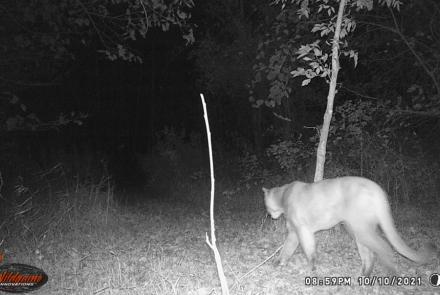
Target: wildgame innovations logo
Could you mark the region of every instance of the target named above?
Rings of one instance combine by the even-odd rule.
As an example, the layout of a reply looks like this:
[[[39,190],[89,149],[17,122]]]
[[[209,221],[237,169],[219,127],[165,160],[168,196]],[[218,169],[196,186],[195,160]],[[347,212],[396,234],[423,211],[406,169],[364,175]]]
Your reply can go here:
[[[12,293],[21,293],[33,291],[38,289],[42,286],[48,281],[48,277],[46,273],[39,269],[30,265],[13,263],[13,264],[0,265],[0,291]]]

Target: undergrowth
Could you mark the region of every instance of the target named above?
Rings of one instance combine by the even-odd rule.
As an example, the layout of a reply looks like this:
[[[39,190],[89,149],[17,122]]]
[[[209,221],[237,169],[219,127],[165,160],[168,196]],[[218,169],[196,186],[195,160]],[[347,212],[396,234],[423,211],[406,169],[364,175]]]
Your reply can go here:
[[[164,136],[161,148],[148,155],[138,155],[140,163],[146,173],[144,189],[133,202],[121,202],[111,176],[106,169],[105,162],[95,161],[102,168],[82,170],[87,171],[101,171],[101,175],[74,169],[69,163],[80,163],[79,160],[63,162],[34,174],[37,179],[18,178],[12,190],[1,189],[2,201],[1,241],[0,249],[4,263],[25,263],[41,268],[49,275],[49,282],[33,294],[221,294],[213,255],[205,241],[209,228],[209,202],[210,182],[207,167],[198,161],[205,156],[202,145],[183,133],[178,134],[169,129]],[[426,277],[436,271],[435,266],[418,266],[402,258],[398,258],[402,273],[408,276],[419,276],[425,279],[422,286],[388,288],[376,286],[305,287],[304,276],[340,276],[349,277],[358,270],[360,263],[354,241],[343,228],[337,228],[317,234],[318,248],[317,273],[308,273],[305,257],[299,248],[287,267],[275,269],[271,263],[274,252],[285,240],[285,222],[283,218],[273,221],[266,216],[261,188],[280,185],[297,179],[311,181],[313,174],[310,145],[285,143],[271,146],[263,157],[247,154],[237,158],[218,155],[222,159],[217,168],[215,215],[217,242],[232,294],[291,294],[295,292],[331,294],[378,294],[382,292],[429,294],[432,290],[427,284]],[[327,176],[360,175],[368,176],[381,184],[388,192],[393,203],[396,223],[404,239],[415,249],[427,239],[439,244],[439,224],[436,218],[438,194],[435,162],[421,159],[421,154],[406,155],[385,150],[379,155],[373,144],[368,144],[358,154],[362,158],[353,164],[356,157],[330,157]],[[378,267],[373,275],[383,276],[382,269]],[[407,206],[411,201],[418,202],[417,208]]]

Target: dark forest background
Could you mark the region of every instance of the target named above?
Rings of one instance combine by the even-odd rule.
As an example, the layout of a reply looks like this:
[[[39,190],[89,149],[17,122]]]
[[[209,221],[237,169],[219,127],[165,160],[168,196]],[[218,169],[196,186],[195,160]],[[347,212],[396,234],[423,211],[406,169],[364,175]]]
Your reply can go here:
[[[219,1],[167,2],[151,1],[147,10],[128,1],[7,1],[0,5],[1,70],[0,79],[1,172],[4,189],[16,186],[17,179],[38,182],[36,175],[62,164],[73,175],[83,175],[83,182],[96,182],[104,172],[123,190],[148,190],[150,196],[163,193],[174,173],[185,175],[207,175],[207,150],[203,116],[199,93],[204,93],[207,101],[218,173],[238,185],[267,181],[275,183],[284,175],[307,179],[313,169],[318,130],[325,109],[328,85],[324,79],[315,78],[309,85],[301,86],[304,77],[293,78],[289,72],[304,65],[294,54],[298,48],[319,38],[319,34],[310,32],[315,24],[327,21],[325,12],[311,14],[309,19],[297,17],[295,5],[289,5],[283,10],[262,0]],[[328,176],[361,175],[372,178],[381,178],[376,174],[395,175],[393,182],[402,178],[404,173],[420,173],[416,181],[426,180],[428,174],[438,170],[420,169],[427,163],[439,163],[440,15],[438,2],[431,0],[402,1],[400,11],[377,4],[373,10],[349,11],[357,26],[354,33],[346,37],[350,49],[358,51],[358,62],[341,54],[341,68],[332,129],[328,147]],[[150,23],[141,22],[147,12]],[[323,38],[322,49],[327,49]]]
[[[400,273],[419,285],[386,286],[385,269],[375,266],[373,275],[384,279],[385,286],[359,284],[353,277],[361,263],[355,243],[343,226],[317,233],[317,271],[308,273],[306,257],[298,250],[288,266],[275,268],[269,262],[285,238],[285,219],[270,220],[265,209],[262,187],[275,187],[297,180],[313,182],[317,149],[329,86],[321,71],[328,64],[323,60],[330,51],[333,10],[338,11],[339,1],[193,0],[0,0],[0,268],[11,262],[32,265],[48,273],[49,282],[34,294],[222,294],[219,275],[211,248],[205,243],[210,227],[211,182],[206,131],[200,92],[206,100],[212,136],[215,176],[215,230],[230,294],[371,294],[380,292],[388,294],[436,293],[428,280],[432,273],[438,273],[438,258],[432,257],[434,264],[420,265],[396,255]],[[361,175],[378,183],[388,193],[397,229],[410,248],[420,251],[429,242],[439,245],[440,169],[440,4],[438,0],[348,0],[343,31],[339,75],[332,122],[328,138],[324,178]],[[307,286],[307,278],[352,278],[353,286]],[[308,70],[317,77],[296,76],[293,72]],[[314,53],[298,56],[311,48]]]

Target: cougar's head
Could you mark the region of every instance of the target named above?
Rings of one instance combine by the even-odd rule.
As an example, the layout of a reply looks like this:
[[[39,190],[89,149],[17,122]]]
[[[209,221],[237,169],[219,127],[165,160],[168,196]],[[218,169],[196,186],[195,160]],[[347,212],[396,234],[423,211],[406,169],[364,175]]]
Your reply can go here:
[[[267,189],[263,187],[262,189],[264,193],[264,199],[266,208],[269,215],[274,219],[278,219],[284,212],[283,208],[280,205],[278,199],[276,195],[276,188],[268,189]]]

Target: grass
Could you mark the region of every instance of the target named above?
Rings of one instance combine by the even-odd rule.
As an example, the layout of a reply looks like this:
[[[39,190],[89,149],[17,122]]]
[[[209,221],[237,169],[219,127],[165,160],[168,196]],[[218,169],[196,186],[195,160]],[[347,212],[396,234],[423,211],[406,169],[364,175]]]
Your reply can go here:
[[[3,215],[9,217],[1,227],[3,263],[25,263],[41,268],[49,275],[49,283],[31,294],[134,294],[222,294],[213,253],[205,242],[209,227],[209,185],[203,184],[206,180],[199,180],[199,185],[195,185],[183,195],[171,196],[164,199],[144,199],[138,195],[131,198],[132,202],[116,202],[112,188],[107,181],[96,185],[78,185],[68,190],[46,191],[26,196],[27,203],[10,207]],[[438,265],[420,266],[396,254],[396,261],[403,276],[422,278],[422,286],[359,286],[353,276],[360,266],[360,260],[353,240],[343,227],[317,233],[318,249],[317,272],[308,273],[305,257],[299,249],[286,267],[274,268],[270,260],[248,273],[271,255],[283,243],[285,228],[283,219],[275,221],[266,218],[260,188],[255,188],[248,191],[244,190],[228,196],[218,193],[215,216],[217,241],[231,294],[435,294],[437,290],[429,286],[428,278],[431,273],[439,271]],[[403,238],[414,247],[419,246],[419,242],[430,240],[440,245],[438,217],[438,211],[428,211],[405,207],[394,215],[397,224],[404,224],[403,228],[398,227]],[[306,286],[305,281],[306,276],[329,277],[350,277],[352,286]],[[383,270],[376,264],[373,275],[384,276]]]

